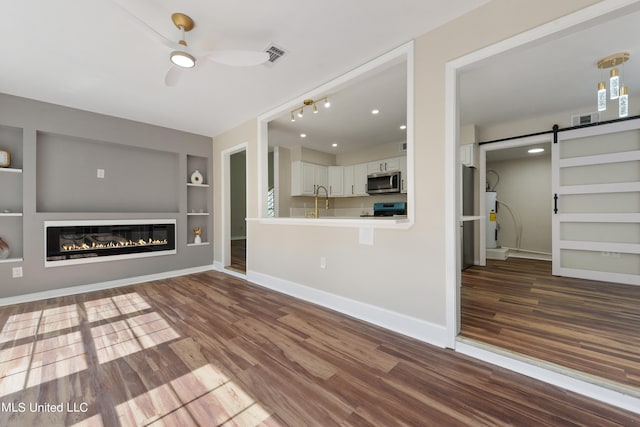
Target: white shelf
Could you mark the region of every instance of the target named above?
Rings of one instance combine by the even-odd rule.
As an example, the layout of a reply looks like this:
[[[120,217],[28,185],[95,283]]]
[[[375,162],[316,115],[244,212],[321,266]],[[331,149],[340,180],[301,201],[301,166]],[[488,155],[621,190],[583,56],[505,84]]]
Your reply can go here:
[[[209,186],[209,184],[203,184],[191,183],[187,183],[187,186],[195,187],[199,187],[208,188]]]
[[[4,212],[0,212],[0,217],[22,217],[23,215],[22,213],[14,212],[10,212],[8,213]]]
[[[17,173],[21,173],[23,172],[22,169],[14,168],[0,168],[0,172],[8,172]]]
[[[211,215],[207,212],[197,212],[199,213],[193,212],[188,212],[187,215],[190,216],[208,216]]]
[[[12,263],[23,262],[23,258],[6,258],[8,259],[4,259],[0,260],[0,264],[3,263]]]
[[[210,242],[204,242],[200,243],[189,243],[188,242],[187,247],[200,246],[205,246],[210,244]]]

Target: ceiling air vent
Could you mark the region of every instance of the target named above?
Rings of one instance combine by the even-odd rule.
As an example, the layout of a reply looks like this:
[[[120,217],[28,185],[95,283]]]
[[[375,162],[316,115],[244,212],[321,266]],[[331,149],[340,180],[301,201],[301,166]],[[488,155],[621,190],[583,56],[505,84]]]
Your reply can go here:
[[[600,116],[599,112],[590,113],[574,115],[571,118],[571,126],[578,126],[592,124],[600,121]]]
[[[264,50],[269,54],[269,58],[267,62],[264,64],[268,65],[272,65],[277,61],[283,57],[286,53],[284,49],[273,44],[272,44]]]

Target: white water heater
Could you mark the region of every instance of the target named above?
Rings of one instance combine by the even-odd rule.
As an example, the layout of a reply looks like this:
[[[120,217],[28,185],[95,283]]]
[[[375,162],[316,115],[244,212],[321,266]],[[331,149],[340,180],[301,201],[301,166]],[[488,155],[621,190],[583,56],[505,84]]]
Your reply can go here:
[[[486,211],[485,214],[487,219],[486,224],[486,249],[492,249],[497,248],[497,223],[496,219],[497,209],[497,193],[494,191],[485,191],[485,207]]]

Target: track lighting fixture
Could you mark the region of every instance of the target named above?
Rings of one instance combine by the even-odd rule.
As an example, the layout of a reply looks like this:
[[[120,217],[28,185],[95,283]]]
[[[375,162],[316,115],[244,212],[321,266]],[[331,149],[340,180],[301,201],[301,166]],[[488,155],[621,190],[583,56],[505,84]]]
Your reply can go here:
[[[624,63],[629,60],[630,54],[626,52],[621,52],[606,57],[598,61],[597,65],[600,70],[611,69],[609,73],[609,96],[610,100],[618,100],[618,107],[619,117],[626,117],[628,114],[628,86],[622,86],[621,81],[624,76]],[[597,97],[597,101],[598,111],[602,111],[606,110],[607,106],[606,82],[601,78],[598,84]],[[622,65],[623,75],[620,77],[617,66]]]
[[[304,114],[304,108],[309,106],[313,106],[313,115],[318,113],[317,103],[324,101],[324,107],[328,109],[331,105],[327,97],[319,99],[315,100],[311,99],[305,99],[302,106],[294,108],[290,111],[291,117],[291,121],[293,122],[295,121],[294,112],[298,117],[302,118]]]

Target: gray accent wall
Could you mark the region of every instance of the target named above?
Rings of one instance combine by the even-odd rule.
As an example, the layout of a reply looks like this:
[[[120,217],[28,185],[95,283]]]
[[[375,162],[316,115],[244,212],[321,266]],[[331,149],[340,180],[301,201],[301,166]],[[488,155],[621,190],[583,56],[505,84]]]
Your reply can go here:
[[[22,262],[0,263],[0,299],[76,286],[124,280],[133,277],[158,274],[213,265],[213,245],[186,246],[193,238],[187,226],[187,155],[205,158],[207,183],[212,174],[212,141],[209,137],[8,95],[0,93],[0,126],[22,129],[17,151],[22,164]],[[177,223],[177,254],[153,257],[44,268],[44,220],[147,219],[175,219]],[[213,210],[211,191],[207,189],[198,196],[208,212]],[[12,268],[22,266],[23,278],[12,278]],[[0,237],[9,223],[0,219]],[[104,169],[104,178],[97,178],[97,169]],[[207,225],[213,220],[207,217]]]

